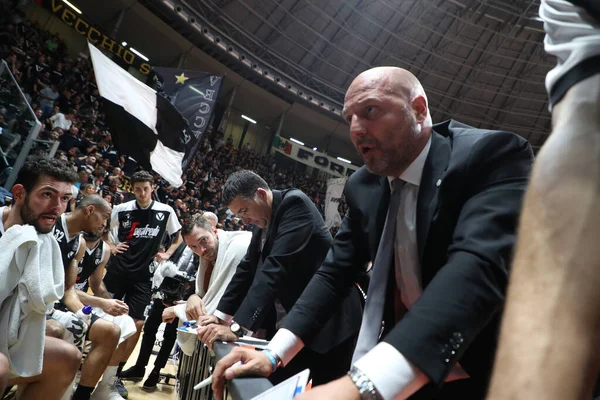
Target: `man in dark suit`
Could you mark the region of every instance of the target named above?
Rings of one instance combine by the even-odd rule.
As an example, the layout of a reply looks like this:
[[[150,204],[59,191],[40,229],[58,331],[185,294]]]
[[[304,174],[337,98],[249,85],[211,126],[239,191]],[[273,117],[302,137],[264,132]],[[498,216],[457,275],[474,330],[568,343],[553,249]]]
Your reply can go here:
[[[359,75],[350,86],[346,95],[343,115],[350,125],[351,138],[366,164],[351,176],[346,185],[345,194],[349,209],[325,261],[269,345],[269,351],[277,355],[284,366],[323,323],[357,275],[363,273],[367,261],[373,260],[373,270],[353,365],[347,376],[302,395],[301,399],[480,399],[484,397],[493,357],[499,317],[502,307],[519,211],[533,157],[532,150],[525,140],[509,132],[481,130],[453,121],[432,125],[426,94],[416,77],[401,68],[383,67],[369,70]],[[269,355],[236,350],[219,362],[215,370],[213,389],[219,398],[225,380],[247,372],[269,374]],[[236,361],[242,359],[244,365],[229,367]],[[384,330],[379,336],[382,320]]]
[[[255,225],[252,238],[246,255],[240,263],[217,308],[215,316],[219,318],[220,326],[214,318],[200,320],[206,326],[199,329],[199,339],[210,346],[216,339],[233,341],[243,334],[265,330],[268,339],[274,334],[277,317],[277,302],[286,313],[290,311],[325,258],[331,242],[331,236],[321,216],[312,201],[298,189],[271,190],[266,182],[254,172],[243,170],[230,175],[223,188],[223,201],[246,225],[251,224]],[[356,287],[350,287],[341,296],[341,300],[314,333],[312,340],[289,367],[279,371],[271,377],[272,381],[278,382],[308,367],[315,385],[325,383],[344,375],[349,365],[361,319],[361,298]]]

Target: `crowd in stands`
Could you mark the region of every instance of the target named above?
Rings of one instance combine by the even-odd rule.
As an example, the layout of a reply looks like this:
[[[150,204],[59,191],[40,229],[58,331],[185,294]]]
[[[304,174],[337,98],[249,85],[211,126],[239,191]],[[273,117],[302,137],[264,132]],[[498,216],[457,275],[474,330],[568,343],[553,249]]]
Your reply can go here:
[[[2,6],[0,33],[0,58],[5,60],[42,125],[37,139],[60,142],[56,156],[69,164],[79,175],[76,192],[87,193],[99,193],[113,205],[131,199],[129,177],[138,168],[135,160],[117,152],[112,144],[111,131],[105,120],[90,61],[83,55],[71,57],[64,42],[59,35],[44,31],[37,22],[28,21],[22,11],[7,5],[5,1]],[[222,185],[231,172],[241,169],[255,170],[274,188],[296,187],[304,191],[323,213],[326,184],[312,179],[292,168],[283,169],[276,167],[274,155],[259,156],[245,146],[238,150],[231,137],[225,138],[221,132],[212,131],[207,133],[197,154],[183,177],[184,183],[180,188],[171,187],[157,175],[158,186],[156,193],[158,200],[173,206],[181,220],[203,210],[215,212],[219,217],[219,227],[228,230],[241,230],[248,229],[239,219],[234,217],[220,202]],[[8,110],[0,108],[0,128]],[[30,128],[26,126],[20,132],[22,136]],[[0,144],[7,154],[5,143],[0,139]]]

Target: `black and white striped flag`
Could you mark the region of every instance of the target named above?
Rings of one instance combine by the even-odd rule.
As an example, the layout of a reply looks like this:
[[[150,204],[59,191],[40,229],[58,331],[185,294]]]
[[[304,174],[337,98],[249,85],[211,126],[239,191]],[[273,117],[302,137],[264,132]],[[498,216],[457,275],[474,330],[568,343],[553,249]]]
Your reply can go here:
[[[120,154],[125,154],[135,159],[144,169],[156,171],[174,187],[179,187],[182,183],[182,165],[185,152],[184,132],[188,124],[186,120],[169,100],[131,75],[111,60],[93,45],[88,42],[97,84],[108,123],[110,127],[113,143]]]

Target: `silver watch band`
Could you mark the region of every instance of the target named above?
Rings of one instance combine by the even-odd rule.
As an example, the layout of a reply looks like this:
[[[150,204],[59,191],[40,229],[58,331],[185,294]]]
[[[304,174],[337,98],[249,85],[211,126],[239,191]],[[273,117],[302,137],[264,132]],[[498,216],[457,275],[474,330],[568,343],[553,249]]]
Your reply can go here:
[[[361,400],[384,400],[380,394],[377,390],[372,381],[360,370],[353,365],[348,373],[348,375],[352,380],[359,390]]]

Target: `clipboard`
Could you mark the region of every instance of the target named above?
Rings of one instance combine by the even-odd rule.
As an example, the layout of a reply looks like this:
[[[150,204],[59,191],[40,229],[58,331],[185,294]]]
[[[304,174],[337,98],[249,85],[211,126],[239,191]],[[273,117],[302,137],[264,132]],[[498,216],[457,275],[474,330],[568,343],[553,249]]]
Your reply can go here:
[[[306,369],[301,372],[289,378],[270,389],[251,399],[252,400],[291,400],[296,396],[304,392],[308,383],[310,373],[310,369]]]

